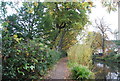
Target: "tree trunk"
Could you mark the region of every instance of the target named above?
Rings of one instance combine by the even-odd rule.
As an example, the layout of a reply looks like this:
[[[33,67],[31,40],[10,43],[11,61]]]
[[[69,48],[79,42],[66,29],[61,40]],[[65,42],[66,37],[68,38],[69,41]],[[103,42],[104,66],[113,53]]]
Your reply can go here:
[[[105,52],[105,43],[104,34],[103,32],[102,44],[102,51],[104,55]]]
[[[62,49],[63,39],[65,35],[66,32],[65,29],[63,29],[62,34],[59,41],[57,49],[59,51],[63,50]]]
[[[61,31],[60,28],[59,30],[56,34],[53,40],[52,45],[53,43],[52,49],[55,45],[55,43],[57,38]],[[56,48],[55,47],[55,49],[56,49]]]

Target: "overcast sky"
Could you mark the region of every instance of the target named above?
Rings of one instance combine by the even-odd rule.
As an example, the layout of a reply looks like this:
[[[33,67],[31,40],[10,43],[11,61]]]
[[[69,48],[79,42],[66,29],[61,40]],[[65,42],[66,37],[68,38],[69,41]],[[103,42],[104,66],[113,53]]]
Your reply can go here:
[[[96,19],[100,18],[100,20],[103,16],[105,21],[108,25],[111,25],[109,26],[113,32],[117,29],[118,29],[118,11],[113,12],[109,13],[107,11],[105,7],[102,7],[102,5],[99,0],[94,0],[94,4],[97,6],[94,8],[92,8],[92,13],[90,15],[90,19],[93,23],[94,24],[95,19]],[[113,40],[114,39],[115,39],[114,35],[108,32],[107,32],[109,39]],[[96,29],[92,28],[93,27],[88,28],[92,31],[95,30],[96,32]]]

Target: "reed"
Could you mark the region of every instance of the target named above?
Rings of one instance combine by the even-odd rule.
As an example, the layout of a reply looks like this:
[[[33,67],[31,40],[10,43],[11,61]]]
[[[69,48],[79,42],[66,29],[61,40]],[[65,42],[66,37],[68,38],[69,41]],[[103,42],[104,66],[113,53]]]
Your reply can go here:
[[[91,49],[90,44],[77,44],[73,46],[68,50],[68,58],[71,63],[76,63],[80,64],[84,66],[90,67],[92,63],[92,47]]]

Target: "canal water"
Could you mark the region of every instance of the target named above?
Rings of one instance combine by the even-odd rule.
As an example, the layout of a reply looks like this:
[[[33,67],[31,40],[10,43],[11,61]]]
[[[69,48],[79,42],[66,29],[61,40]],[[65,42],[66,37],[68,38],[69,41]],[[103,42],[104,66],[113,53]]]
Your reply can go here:
[[[93,70],[95,74],[95,79],[102,79],[109,80],[112,79],[110,80],[120,81],[120,64],[118,63],[109,62],[99,61],[95,61],[94,64],[94,69]]]

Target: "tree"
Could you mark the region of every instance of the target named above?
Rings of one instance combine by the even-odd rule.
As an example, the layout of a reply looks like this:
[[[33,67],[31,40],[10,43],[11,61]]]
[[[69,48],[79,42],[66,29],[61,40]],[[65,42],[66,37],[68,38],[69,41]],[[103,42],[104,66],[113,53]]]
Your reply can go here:
[[[102,51],[104,55],[105,52],[105,42],[107,34],[106,33],[107,31],[111,32],[111,28],[110,30],[109,25],[105,24],[104,20],[102,19],[104,18],[100,19],[98,20],[100,21],[95,20],[95,22],[96,26],[94,26],[98,29],[99,29],[100,32],[102,36]]]
[[[16,9],[16,10],[18,13],[17,14],[13,14],[9,16],[8,16],[4,19],[6,24],[6,21],[8,24],[7,29],[10,30],[11,35],[16,34],[20,37],[22,37],[25,39],[30,39],[39,38],[39,37],[45,40],[50,43],[51,43],[51,48],[56,47],[58,47],[57,50],[61,50],[63,46],[63,44],[62,44],[65,38],[64,38],[66,34],[70,34],[69,32],[73,31],[73,32],[77,30],[81,30],[85,27],[83,26],[88,23],[87,11],[90,11],[90,9],[89,7],[91,4],[87,2],[79,3],[62,3],[58,2],[50,3],[43,3],[39,2],[31,3],[24,2],[22,7]],[[57,42],[55,41],[60,40]]]
[[[12,35],[17,34],[19,38],[20,37],[23,37],[25,40],[28,39],[40,38],[45,40],[47,42],[51,43],[51,48],[55,47],[58,50],[62,50],[62,47],[63,49],[65,45],[63,45],[63,43],[66,37],[72,34],[69,32],[75,32],[74,35],[72,40],[72,38],[67,41],[73,41],[79,32],[78,30],[80,30],[84,29],[84,26],[89,22],[88,20],[87,13],[89,12],[92,5],[90,2],[81,2],[77,3],[69,2],[71,3],[62,2],[64,3],[59,2],[49,3],[44,3],[38,2],[30,3],[24,2],[22,6],[18,8],[16,8],[14,9],[18,12],[15,14],[13,14],[4,18],[6,24],[6,21],[8,24],[7,29],[11,31],[8,32]],[[72,43],[70,43],[68,44],[72,45]],[[74,31],[78,31],[76,32]]]
[[[110,13],[112,11],[116,11],[117,9],[116,8],[118,4],[119,0],[101,0],[102,5],[108,9],[106,10]]]
[[[78,42],[77,38],[76,38],[78,34],[79,30],[75,30],[77,31],[72,31],[66,32],[66,33],[63,39],[64,40],[62,46],[62,50],[67,50],[72,46]]]
[[[43,11],[44,8],[42,4],[40,3],[36,6],[35,7],[34,3],[23,3],[23,7],[17,9],[18,13],[17,14],[13,14],[9,16],[7,16],[6,20],[9,22],[8,25],[7,29],[10,30],[10,33],[13,34],[17,33],[18,34],[25,38],[27,38],[34,39],[32,38],[36,37],[36,35],[40,35],[41,34],[41,30],[43,27],[43,19],[42,15],[44,14]]]
[[[95,31],[91,32],[88,32],[88,35],[86,37],[86,43],[89,43],[93,51],[94,54],[97,50],[98,48],[99,50],[102,46],[102,35],[98,32],[93,32]]]
[[[40,79],[45,73],[51,65],[52,64],[53,64],[59,59],[60,53],[56,51],[52,50],[49,49],[48,45],[44,44],[43,42],[51,41],[50,40],[48,40],[48,37],[53,35],[49,33],[51,33],[52,27],[50,22],[50,17],[49,13],[44,13],[44,5],[43,7],[42,3],[23,3],[23,6],[19,8],[18,9],[18,13],[7,15],[5,13],[5,17],[3,18],[2,16],[4,22],[2,22],[3,29],[2,30],[2,42],[3,40],[2,49],[2,58],[3,66],[2,71],[4,72],[3,74],[3,78],[6,79],[15,79],[17,80],[18,78],[22,80],[31,79]],[[47,39],[45,40],[41,42],[40,39]],[[23,40],[23,41],[21,40],[22,38]],[[3,7],[2,9],[4,9]],[[26,43],[26,39],[27,41]]]
[[[59,38],[58,40],[59,40],[56,46],[57,51],[58,50],[61,50],[62,48],[63,43],[64,39],[65,36],[67,32],[77,30],[82,30],[87,23],[89,22],[88,20],[87,13],[86,15],[87,11],[91,10],[87,7],[89,7],[89,5],[92,5],[90,3],[86,2],[80,3],[82,2],[75,3],[71,2],[65,3],[67,2],[60,3],[62,2],[55,2],[53,3],[47,3],[46,6],[47,4],[47,9],[46,11],[50,13],[52,17],[54,22],[53,23],[54,29],[58,31],[56,34],[55,38],[54,38],[53,42],[56,42],[56,39]]]
[[[17,34],[19,38],[22,37],[25,41],[29,39],[33,39],[38,38],[42,40],[51,47],[51,46],[50,42],[52,41],[54,36],[54,32],[55,32],[52,26],[52,19],[49,13],[45,12],[44,11],[45,7],[43,3],[39,2],[38,3],[36,2],[33,3],[23,2],[21,7],[15,8],[13,7],[13,10],[14,8],[17,12],[17,13],[9,15],[7,15],[3,18],[2,16],[3,20],[3,24],[7,23],[7,26],[2,27],[5,28],[10,31],[9,32],[9,33],[12,37],[15,34]],[[1,4],[6,4],[6,2],[4,2]],[[7,5],[3,6],[3,10],[4,8],[4,7]],[[10,5],[9,5],[10,7],[12,6]],[[7,12],[7,9],[5,9],[6,10]],[[16,5],[12,5],[14,6]]]

